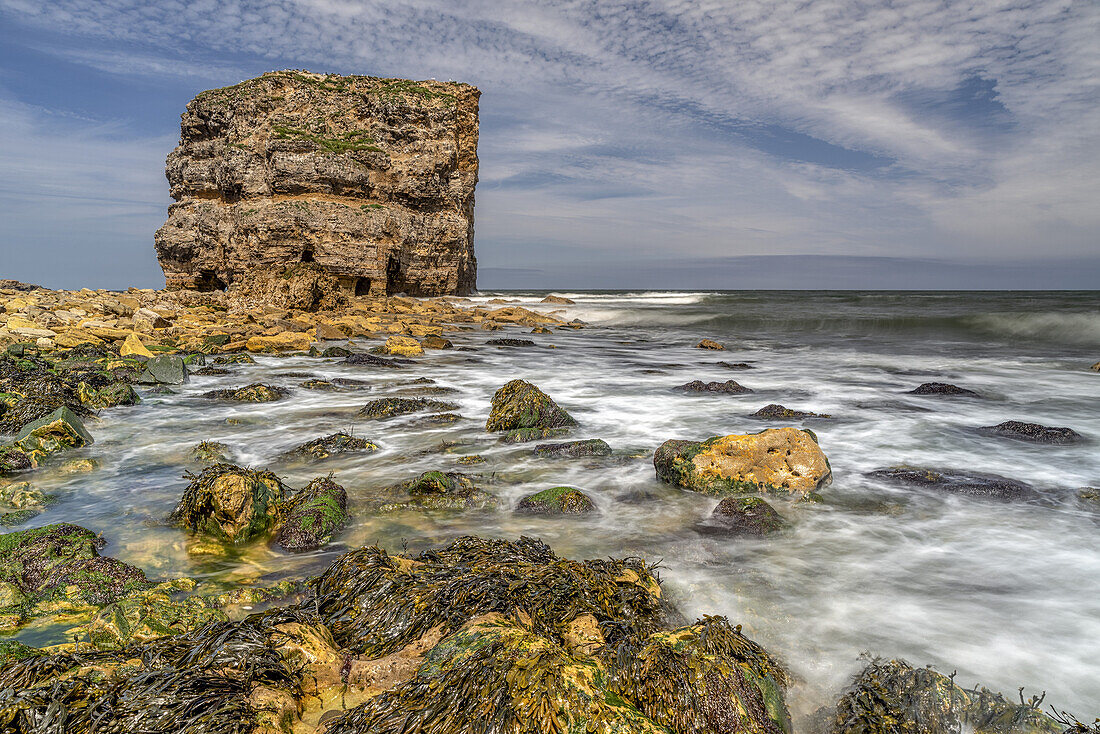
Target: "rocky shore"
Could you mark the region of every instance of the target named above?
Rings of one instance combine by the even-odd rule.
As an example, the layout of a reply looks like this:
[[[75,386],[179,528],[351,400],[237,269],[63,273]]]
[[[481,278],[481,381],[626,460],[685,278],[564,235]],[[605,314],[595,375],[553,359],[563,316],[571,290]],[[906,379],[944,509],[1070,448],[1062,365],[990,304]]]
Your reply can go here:
[[[110,539],[70,522],[29,528],[52,499],[35,487],[36,470],[84,471],[94,464],[95,416],[187,382],[249,363],[257,353],[342,361],[368,371],[403,370],[428,349],[462,349],[463,332],[508,329],[552,334],[584,325],[504,302],[478,306],[460,299],[356,298],[344,309],[315,311],[241,306],[220,293],[185,291],[57,291],[6,283],[0,318],[0,522],[17,529],[0,536],[0,677],[0,730],[18,732],[373,733],[422,732],[715,732],[864,734],[868,732],[1085,732],[1087,726],[1042,712],[1042,697],[1015,700],[900,660],[872,659],[835,704],[794,722],[785,699],[797,682],[785,664],[724,617],[686,618],[664,594],[656,568],[642,559],[569,560],[533,538],[503,539],[468,536],[419,553],[394,553],[373,545],[344,552],[323,573],[260,585],[160,576],[102,553]],[[235,465],[230,447],[209,441],[194,446],[177,503],[163,508],[162,524],[189,538],[188,553],[217,559],[258,545],[298,554],[331,546],[356,516],[400,513],[512,512],[567,523],[601,512],[584,488],[560,486],[525,495],[510,510],[482,475],[465,471],[484,460],[474,453],[463,456],[463,471],[429,471],[356,502],[331,473],[292,487],[274,470]],[[823,501],[833,469],[813,430],[783,425],[755,433],[668,440],[651,454],[654,476],[671,487],[721,501],[695,528],[703,537],[761,537],[791,531],[790,508]],[[570,436],[583,421],[532,382],[515,378],[493,393],[483,431],[506,444],[529,444],[532,456],[550,461],[619,459],[605,440]],[[882,481],[1013,502],[1035,497],[1026,483],[970,472],[892,466],[878,471]],[[394,418],[419,415],[444,425],[456,408],[445,389],[424,377],[411,383],[410,396],[373,399],[358,416],[383,428]],[[301,444],[279,459],[311,466],[334,456],[368,455],[380,448],[374,441],[340,431]],[[204,401],[280,404],[289,394],[279,385],[255,384],[204,393]],[[36,648],[19,641],[27,630],[64,629],[66,642]],[[367,383],[347,378],[303,381],[305,390],[354,390]],[[827,417],[771,405],[758,414],[773,421]],[[489,340],[495,350],[534,347],[515,336]],[[726,400],[724,388],[699,399]]]

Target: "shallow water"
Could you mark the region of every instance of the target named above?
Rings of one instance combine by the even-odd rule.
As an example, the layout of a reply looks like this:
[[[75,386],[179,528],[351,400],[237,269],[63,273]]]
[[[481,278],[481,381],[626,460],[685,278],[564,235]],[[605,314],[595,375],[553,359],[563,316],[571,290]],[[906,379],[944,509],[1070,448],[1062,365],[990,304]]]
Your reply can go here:
[[[104,552],[145,568],[151,577],[189,575],[254,582],[319,571],[345,548],[375,542],[391,550],[416,550],[464,534],[540,536],[562,556],[587,557],[631,554],[662,562],[665,588],[687,614],[722,613],[783,658],[799,679],[790,703],[803,714],[833,701],[866,652],[935,665],[967,685],[978,682],[1013,698],[1019,685],[1082,718],[1100,715],[1100,517],[1074,500],[1076,488],[1100,485],[1100,376],[1086,369],[1100,357],[1100,304],[1096,293],[676,293],[569,293],[576,306],[536,306],[590,322],[593,328],[527,337],[521,330],[458,332],[451,340],[476,351],[429,352],[406,370],[386,370],[319,359],[263,357],[222,377],[194,377],[174,395],[147,395],[143,405],[109,411],[89,426],[97,442],[82,452],[102,462],[95,473],[66,477],[40,472],[34,481],[63,499],[32,524],[69,521],[100,531],[111,541]],[[702,537],[689,528],[717,502],[655,482],[648,452],[667,439],[756,431],[772,425],[747,416],[772,402],[835,416],[802,424],[815,430],[835,472],[821,505],[776,504],[793,528],[767,540]],[[188,555],[185,534],[159,524],[183,491],[188,449],[200,440],[225,441],[239,463],[276,469],[294,487],[330,470],[348,490],[354,521],[335,548],[297,556],[258,546],[230,560]],[[573,460],[535,459],[530,445],[504,446],[482,431],[493,390],[516,376],[535,382],[582,423],[571,438],[602,437],[617,450],[613,458]],[[488,514],[400,514],[374,518],[354,509],[376,489],[436,468],[480,473],[482,485],[504,498],[506,510]],[[900,463],[997,473],[1036,485],[1042,501],[1009,503],[890,487],[863,476],[867,471]],[[375,422],[357,419],[354,411],[373,398],[414,393],[413,379],[426,376],[457,392],[436,397],[459,403],[463,422],[440,426],[417,424],[420,415]],[[524,494],[562,483],[584,488],[602,509],[597,520],[514,517],[508,509]],[[296,467],[273,463],[280,452],[341,429],[369,438],[383,447],[373,454]],[[1087,440],[1071,446],[1038,446],[978,435],[972,429],[1010,419],[1073,427]],[[289,399],[272,404],[240,405],[204,400],[199,393],[259,381],[293,388]],[[737,381],[755,390],[752,394],[691,396],[669,390],[692,379]],[[296,388],[304,372],[321,377],[352,377],[370,382],[367,390],[327,393]],[[980,392],[982,399],[919,397],[904,393],[927,381],[951,382]],[[534,339],[538,348],[495,348],[484,341],[506,335]],[[543,293],[483,294],[477,302],[500,296],[535,304]],[[729,351],[713,352],[692,348],[703,336],[720,340]],[[460,455],[483,454],[486,463],[463,468]],[[733,372],[717,362],[749,362],[754,369]],[[623,499],[626,492],[650,493],[644,501]]]

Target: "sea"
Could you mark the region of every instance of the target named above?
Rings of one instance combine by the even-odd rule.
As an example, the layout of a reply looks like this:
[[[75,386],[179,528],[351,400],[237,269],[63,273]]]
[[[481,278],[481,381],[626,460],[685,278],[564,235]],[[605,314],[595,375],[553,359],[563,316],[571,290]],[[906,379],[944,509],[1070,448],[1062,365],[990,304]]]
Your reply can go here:
[[[1100,714],[1100,505],[1079,500],[1078,489],[1100,486],[1100,374],[1089,367],[1100,359],[1100,292],[555,292],[574,304],[541,304],[545,291],[480,292],[471,302],[509,302],[587,325],[532,335],[527,327],[449,332],[456,349],[428,352],[400,371],[316,358],[263,356],[222,376],[194,376],[172,394],[146,394],[139,406],[111,409],[88,425],[96,444],[73,454],[94,457],[100,464],[91,474],[38,473],[33,480],[60,499],[30,525],[69,521],[100,531],[109,542],[103,553],[143,567],[151,578],[193,577],[258,585],[316,574],[347,549],[374,543],[392,552],[416,552],[466,534],[539,537],[565,558],[638,556],[659,565],[665,596],[688,617],[723,614],[781,659],[796,678],[788,700],[797,715],[831,705],[869,657],[900,658],[1015,697],[1046,694],[1045,703],[1089,721]],[[329,472],[348,490],[352,523],[328,548],[295,556],[260,543],[229,556],[196,555],[186,534],[163,523],[197,467],[187,451],[202,440],[224,442],[241,465],[273,469],[294,488]],[[782,533],[761,538],[701,534],[693,528],[718,502],[657,481],[651,452],[664,441],[751,432],[786,424],[813,429],[834,473],[819,503],[772,502],[789,524]],[[570,438],[602,438],[615,449],[611,458],[545,459],[534,456],[531,444],[505,445],[483,430],[493,391],[515,377],[537,384],[580,422]],[[489,513],[405,512],[379,516],[360,510],[375,490],[435,469],[468,472],[503,501],[501,510]],[[997,474],[1028,483],[1038,491],[1033,501],[1005,501],[890,485],[867,475],[872,470],[899,465]],[[424,423],[422,414],[375,422],[355,414],[372,399],[421,393],[425,376],[446,389],[461,419],[449,424]],[[376,441],[381,451],[309,465],[282,465],[277,456],[303,442],[341,430]],[[600,509],[594,517],[534,517],[511,512],[522,496],[559,484],[581,488]],[[1072,445],[1041,445],[982,435],[975,429],[1010,419],[1071,428],[1084,438]],[[201,398],[203,392],[257,382],[289,387],[290,396],[280,402],[242,405]],[[751,414],[771,402],[833,417],[781,423],[754,418]],[[686,395],[674,388],[695,379],[739,382],[752,393]],[[308,377],[364,379],[362,389],[319,393],[298,386]],[[947,382],[975,391],[980,397],[917,396],[908,392],[925,382]],[[60,628],[28,628],[18,636],[30,645],[62,641]],[[485,343],[500,336],[532,340],[534,347],[496,347]],[[704,337],[722,343],[724,352],[695,348]],[[485,463],[463,466],[458,459],[474,453]],[[360,339],[351,348],[367,350],[380,341]]]

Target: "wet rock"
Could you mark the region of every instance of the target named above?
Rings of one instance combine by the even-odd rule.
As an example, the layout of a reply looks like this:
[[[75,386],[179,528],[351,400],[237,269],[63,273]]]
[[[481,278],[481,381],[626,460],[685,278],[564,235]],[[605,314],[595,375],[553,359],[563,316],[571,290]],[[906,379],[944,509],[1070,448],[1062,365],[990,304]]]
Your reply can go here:
[[[224,354],[218,356],[213,359],[213,364],[217,365],[228,364],[256,364],[255,360],[251,355],[244,353],[236,353],[234,354]]]
[[[320,354],[321,357],[330,358],[340,357],[345,358],[350,356],[354,353],[347,348],[336,346],[325,348]]]
[[[453,345],[450,340],[437,335],[428,335],[421,340],[421,346],[425,349],[444,350],[453,349]]]
[[[725,497],[717,506],[710,517],[695,526],[696,531],[711,534],[751,535],[765,535],[779,531],[784,527],[784,521],[775,509],[764,500],[756,497]]]
[[[116,382],[97,389],[81,381],[78,385],[78,392],[82,404],[94,409],[103,409],[112,407],[137,405],[142,401],[131,385],[125,382]]]
[[[508,338],[495,338],[487,341],[485,345],[503,347],[534,347],[537,345],[534,341],[526,339]]]
[[[170,522],[187,528],[194,533],[204,535],[229,543],[243,543],[265,535],[279,524],[282,518],[281,504],[288,494],[286,488],[273,472],[246,469],[230,464],[217,464],[207,468],[199,476],[187,475],[191,480],[176,508],[169,517]]]
[[[500,442],[506,444],[514,444],[560,437],[569,434],[569,428],[552,428],[548,429],[538,428],[522,428],[504,432],[499,439]]]
[[[10,446],[0,447],[0,476],[29,470],[36,467],[37,463],[31,455],[16,447]]]
[[[976,429],[980,435],[1008,438],[1035,443],[1065,445],[1079,442],[1082,438],[1076,431],[1065,427],[1049,427],[1038,424],[1009,420],[995,426],[983,427]]]
[[[875,659],[864,669],[837,703],[829,734],[883,734],[901,732],[909,734],[957,734],[961,731],[994,732],[1013,732],[1017,734],[1055,734],[1063,729],[1041,711],[1041,697],[1027,702],[1014,703],[987,689],[967,690],[955,684],[952,679],[929,668],[915,668],[901,660],[884,661]]]
[[[208,441],[202,441],[191,448],[188,454],[190,459],[194,461],[206,464],[230,463],[232,452],[229,446],[223,443]]]
[[[203,398],[225,400],[237,402],[249,402],[258,403],[279,401],[290,393],[285,389],[280,387],[265,385],[261,383],[254,383],[244,387],[208,391],[202,394]]]
[[[575,301],[565,297],[558,296],[553,294],[549,294],[540,301],[540,303],[548,304],[567,305],[574,305]]]
[[[310,334],[296,331],[285,331],[278,334],[267,336],[258,335],[250,337],[247,341],[245,347],[249,352],[262,353],[303,352],[310,348],[314,340]]]
[[[79,459],[72,459],[62,462],[58,468],[58,471],[64,474],[80,474],[92,472],[100,466],[97,460],[89,458],[81,458]]]
[[[778,404],[769,404],[752,414],[752,417],[771,420],[795,419],[818,418],[830,418],[830,415],[797,410],[788,408]]]
[[[1010,500],[1034,498],[1037,494],[1033,488],[1027,484],[996,475],[956,470],[934,470],[905,466],[870,471],[867,476],[897,484],[931,489],[951,493]]]
[[[656,450],[653,461],[658,479],[694,491],[717,496],[761,492],[770,492],[802,499],[814,499],[816,490],[831,480],[831,470],[827,459],[810,432],[789,427],[778,429],[768,429],[757,434],[718,436],[699,442],[668,440]]]
[[[357,415],[364,418],[383,419],[412,413],[437,410],[452,410],[458,408],[457,404],[420,397],[412,398],[391,397],[372,401],[358,411]]]
[[[309,441],[283,454],[281,458],[285,460],[298,460],[307,459],[313,461],[327,459],[334,455],[349,453],[368,453],[376,451],[380,448],[377,443],[341,432]]]
[[[687,392],[695,392],[699,393],[704,392],[730,394],[744,394],[753,392],[752,390],[741,385],[735,381],[731,380],[723,382],[709,382],[705,383],[699,379],[679,386],[674,389]]]
[[[966,396],[973,397],[980,397],[977,392],[946,383],[933,382],[922,384],[913,390],[909,391],[909,394],[920,395]]]
[[[486,432],[497,432],[530,429],[542,430],[569,427],[578,424],[574,419],[536,386],[523,380],[512,380],[496,391],[491,400],[491,409],[486,424]]]
[[[148,642],[168,636],[179,635],[201,629],[211,624],[228,621],[227,615],[205,598],[197,596],[180,598],[181,594],[194,589],[196,583],[188,579],[180,579],[155,585],[148,589],[133,591],[97,612],[84,627],[89,642],[100,650],[120,650],[129,644]]]
[[[113,558],[100,556],[99,552],[107,542],[93,531],[74,525],[64,523],[0,535],[0,581],[13,585],[32,605],[51,599],[64,599],[67,604],[102,606],[113,602],[132,591],[150,586],[143,571]]]
[[[553,444],[543,444],[535,447],[532,453],[541,458],[573,458],[597,456],[611,456],[612,448],[603,439],[588,439],[584,440]]]
[[[409,501],[384,504],[380,509],[383,512],[408,509],[425,510],[489,509],[499,506],[497,498],[476,486],[471,476],[458,472],[429,471],[394,488],[412,497]]]
[[[194,371],[190,374],[197,376],[221,376],[230,374],[230,370],[209,365]]]
[[[724,351],[725,347],[721,344],[711,339],[702,339],[696,346],[696,348],[703,349]]]
[[[24,425],[12,443],[36,463],[51,454],[68,449],[82,447],[93,443],[93,439],[78,416],[66,407],[61,407],[49,415]]]
[[[188,381],[188,371],[183,359],[176,355],[162,354],[146,362],[145,369],[134,382],[142,384],[180,385]]]
[[[515,514],[528,515],[568,515],[597,513],[598,509],[590,497],[580,490],[572,487],[561,486],[548,489],[523,497],[516,506]]]
[[[406,364],[412,363],[411,360],[404,360],[388,359],[371,354],[361,353],[354,353],[345,358],[344,363],[364,366],[370,366],[396,369],[401,368]]]
[[[414,421],[412,425],[424,425],[428,426],[437,425],[449,425],[464,420],[461,415],[454,413],[444,413],[425,416]]]
[[[1093,371],[1100,372],[1100,361],[1099,361],[1095,363],[1089,368]]]
[[[382,353],[403,357],[413,357],[423,354],[423,349],[419,341],[411,337],[397,335],[393,335],[388,338],[385,344],[382,348]]]
[[[754,369],[753,365],[744,362],[734,363],[726,361],[719,361],[717,364],[728,369],[735,370],[743,370]]]
[[[276,541],[283,549],[292,552],[310,551],[325,545],[346,525],[349,518],[347,511],[347,498],[345,489],[328,478],[322,477],[313,480],[289,500],[284,510],[286,520],[279,531]]]
[[[458,459],[458,463],[465,465],[473,465],[485,463],[485,460],[483,456],[476,454],[463,456]]]
[[[1079,502],[1088,507],[1098,510],[1100,510],[1100,489],[1091,487],[1077,489],[1076,496]]]

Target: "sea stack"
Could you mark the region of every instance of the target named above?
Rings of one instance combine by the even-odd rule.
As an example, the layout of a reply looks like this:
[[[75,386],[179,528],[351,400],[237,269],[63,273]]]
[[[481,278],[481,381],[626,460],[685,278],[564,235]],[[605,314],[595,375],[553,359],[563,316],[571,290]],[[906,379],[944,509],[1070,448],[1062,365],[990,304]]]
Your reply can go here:
[[[304,309],[337,307],[356,296],[467,294],[475,288],[476,264],[473,248],[474,191],[478,176],[478,89],[466,84],[277,71],[229,87],[201,92],[182,114],[180,145],[168,156],[166,171],[174,200],[165,223],[156,234],[156,251],[169,288],[227,292],[235,299]]]

